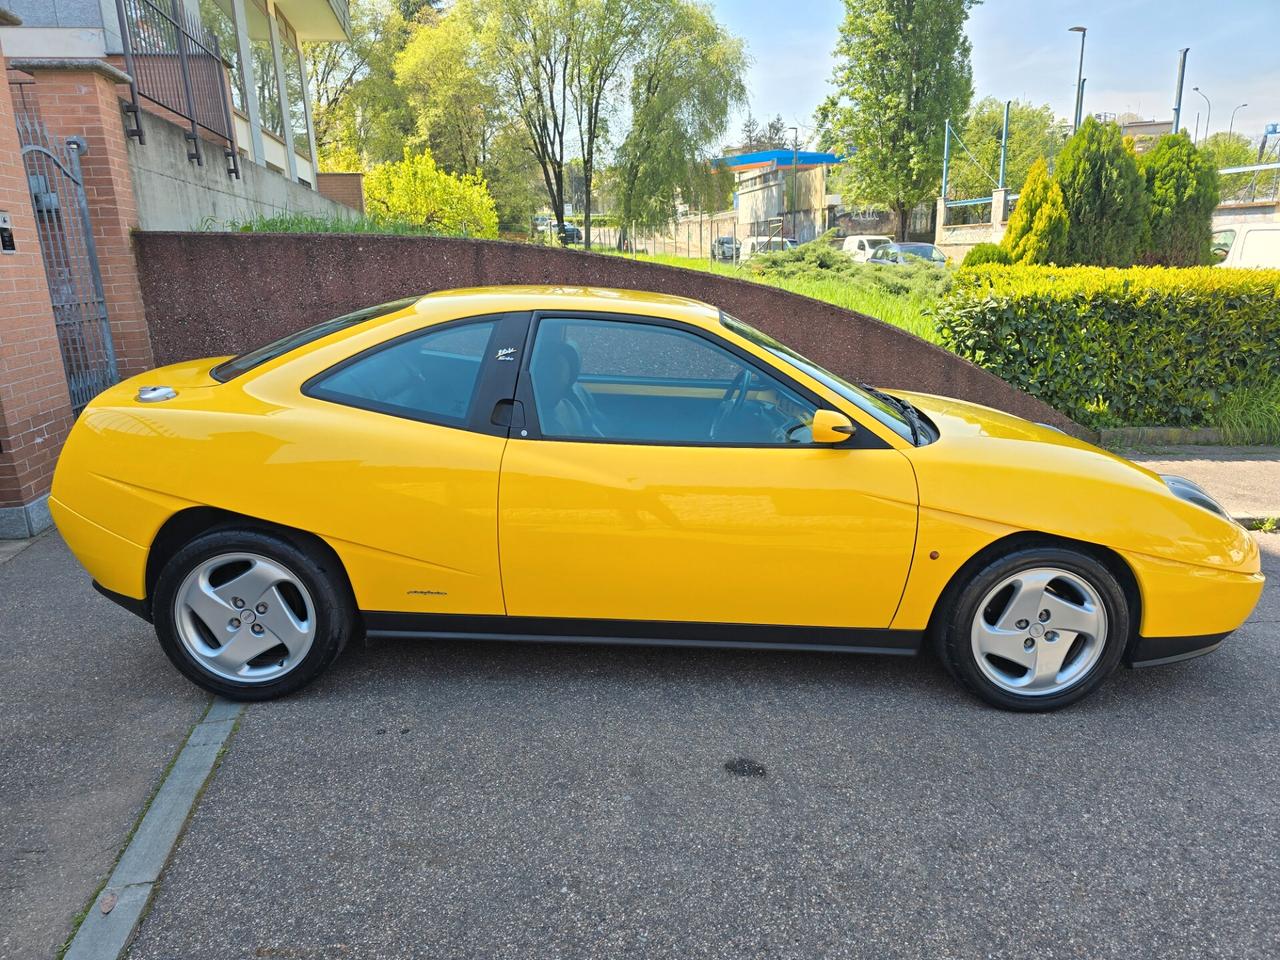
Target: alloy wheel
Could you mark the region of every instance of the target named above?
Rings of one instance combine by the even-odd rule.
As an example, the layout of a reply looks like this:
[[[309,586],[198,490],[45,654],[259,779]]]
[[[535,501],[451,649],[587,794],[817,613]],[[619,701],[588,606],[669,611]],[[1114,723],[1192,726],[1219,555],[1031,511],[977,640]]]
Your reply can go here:
[[[237,552],[216,555],[199,563],[183,580],[174,600],[174,619],[181,645],[202,668],[219,677],[242,683],[266,683],[287,674],[305,658],[316,637],[316,608],[304,583],[284,565],[259,553]]]
[[[1002,690],[1024,696],[1045,696],[1059,693],[1082,681],[1101,657],[1107,641],[1108,627],[1106,609],[1096,588],[1076,573],[1054,567],[1037,567],[1009,575],[988,592],[976,610],[971,628],[972,654],[983,676]]]

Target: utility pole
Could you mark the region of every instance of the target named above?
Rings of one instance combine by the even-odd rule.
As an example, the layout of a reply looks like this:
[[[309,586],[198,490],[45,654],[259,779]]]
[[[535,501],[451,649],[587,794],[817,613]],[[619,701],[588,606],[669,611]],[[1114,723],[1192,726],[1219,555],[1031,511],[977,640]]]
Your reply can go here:
[[[1173,122],[1171,132],[1176,135],[1179,131],[1186,60],[1190,48],[1182,48],[1180,52],[1175,91],[1175,101],[1173,107]]]
[[[1003,121],[1001,139],[998,185],[998,189],[1004,189],[1006,178],[1006,167],[1011,101],[1007,100],[1004,105]]]
[[[1079,32],[1081,39],[1077,82],[1076,89],[1076,97],[1073,126],[1072,130],[1073,134],[1078,130],[1082,119],[1084,81],[1083,76],[1083,65],[1085,41],[1087,28],[1083,26],[1074,26],[1069,28],[1069,32]]]

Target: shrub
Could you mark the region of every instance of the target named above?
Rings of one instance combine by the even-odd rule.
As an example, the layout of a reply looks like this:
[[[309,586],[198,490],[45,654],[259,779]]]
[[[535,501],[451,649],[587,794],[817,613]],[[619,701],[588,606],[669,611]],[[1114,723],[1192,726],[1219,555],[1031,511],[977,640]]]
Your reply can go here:
[[[1146,213],[1147,200],[1144,181],[1134,156],[1125,146],[1118,126],[1088,117],[1066,144],[1058,158],[1056,180],[1061,189],[1069,221],[1064,263],[1128,267],[1133,264]]]
[[[1160,137],[1154,148],[1139,158],[1139,167],[1145,178],[1149,209],[1138,256],[1141,263],[1173,266],[1192,266],[1211,262],[1212,214],[1219,201],[1217,173],[1210,159],[1195,148],[1186,132]]]
[[[988,263],[1002,264],[1007,265],[1011,263],[1010,253],[1000,245],[992,243],[979,243],[969,250],[962,262],[962,267],[970,267]]]
[[[1258,388],[1280,380],[1280,271],[1144,267],[1117,269],[985,265],[958,273],[950,294],[939,303],[937,316],[943,344],[1085,425],[1104,426],[1111,424],[1193,426],[1210,423],[1224,398],[1245,387]]]
[[[1001,242],[1013,261],[1034,264],[1060,263],[1065,259],[1069,221],[1061,188],[1051,177],[1042,158],[1032,165]]]
[[[445,235],[496,238],[498,221],[495,203],[482,176],[467,174],[454,176],[439,169],[429,153],[413,155],[406,148],[404,158],[400,161],[378,164],[367,173],[364,182],[366,205],[372,218],[418,223]]]

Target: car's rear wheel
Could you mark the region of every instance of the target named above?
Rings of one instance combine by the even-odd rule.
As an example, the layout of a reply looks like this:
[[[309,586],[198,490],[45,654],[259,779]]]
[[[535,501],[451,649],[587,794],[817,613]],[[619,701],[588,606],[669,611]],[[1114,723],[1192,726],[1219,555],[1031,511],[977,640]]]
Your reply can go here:
[[[994,706],[1012,710],[1035,711],[1052,710],[1077,701],[1095,690],[1119,663],[1130,634],[1130,613],[1123,588],[1108,567],[1089,553],[1071,548],[1046,546],[1017,549],[982,566],[953,588],[942,621],[936,625],[938,650],[949,671],[967,688]]]
[[[338,656],[352,629],[354,613],[349,591],[332,559],[290,538],[267,531],[221,529],[199,536],[177,552],[163,567],[154,591],[153,612],[157,634],[165,654],[188,677],[209,691],[238,700],[263,700],[293,692],[312,680]]]

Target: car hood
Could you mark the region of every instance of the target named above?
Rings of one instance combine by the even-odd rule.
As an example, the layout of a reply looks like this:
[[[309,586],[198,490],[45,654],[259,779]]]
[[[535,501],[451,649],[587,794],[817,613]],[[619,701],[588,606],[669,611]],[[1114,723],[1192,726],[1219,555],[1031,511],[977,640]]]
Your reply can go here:
[[[903,451],[915,469],[921,508],[1089,542],[1166,559],[1234,569],[1248,569],[1256,564],[1257,546],[1244,528],[1205,508],[1175,496],[1159,475],[1118,455],[1052,428],[977,404],[924,394],[892,391],[911,402],[937,426],[940,436],[936,442]]]

